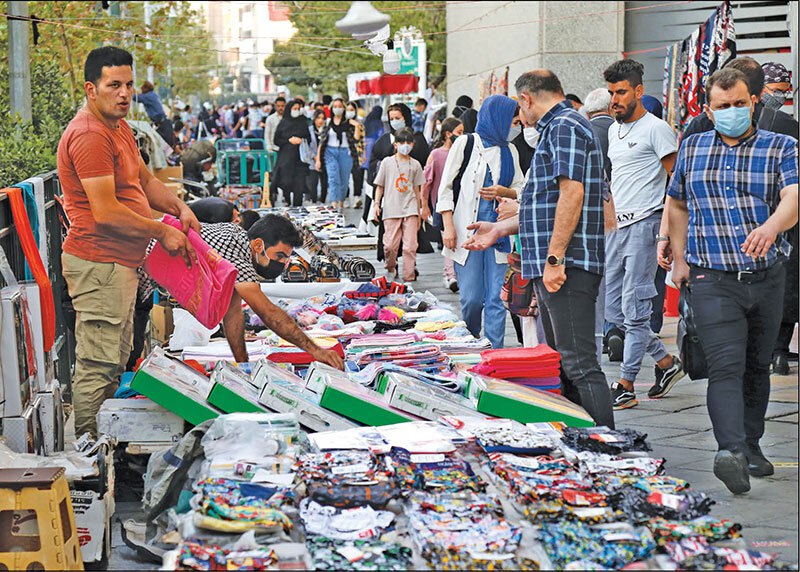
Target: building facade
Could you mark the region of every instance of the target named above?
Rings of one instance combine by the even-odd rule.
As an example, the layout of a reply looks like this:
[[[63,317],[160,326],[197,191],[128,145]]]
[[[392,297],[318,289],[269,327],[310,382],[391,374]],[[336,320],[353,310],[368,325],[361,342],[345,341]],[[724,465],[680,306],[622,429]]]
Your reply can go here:
[[[698,0],[689,4],[648,0],[634,1],[593,1],[447,2],[447,94],[450,101],[465,93],[478,104],[481,84],[493,72],[502,76],[508,66],[509,93],[514,94],[513,83],[522,72],[536,68],[549,68],[558,75],[566,92],[577,94],[582,100],[591,89],[605,86],[602,73],[606,66],[626,54],[645,65],[645,92],[661,99],[666,50],[661,48],[687,37],[706,20],[722,0]],[[792,71],[797,88],[797,33],[798,4],[788,0],[763,1],[761,0],[731,1],[739,55],[748,55],[760,62],[779,61]],[[796,90],[794,106],[786,106],[786,112],[797,111]]]
[[[218,52],[219,75],[224,92],[249,92],[261,94],[274,92],[276,88],[272,74],[264,65],[265,59],[275,52],[276,44],[289,40],[296,31],[288,18],[288,10],[273,1],[241,1],[219,2],[201,2],[205,15],[207,28],[214,38]]]

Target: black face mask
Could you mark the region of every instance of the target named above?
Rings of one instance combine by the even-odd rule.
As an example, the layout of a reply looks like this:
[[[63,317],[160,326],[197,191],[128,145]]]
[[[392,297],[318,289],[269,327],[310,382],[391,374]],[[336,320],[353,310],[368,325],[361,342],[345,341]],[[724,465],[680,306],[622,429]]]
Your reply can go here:
[[[455,142],[458,136],[454,134],[451,134],[450,139],[451,144]]]
[[[255,268],[258,275],[268,280],[272,280],[280,276],[285,268],[285,264],[280,261],[270,259],[269,265],[255,264]]]

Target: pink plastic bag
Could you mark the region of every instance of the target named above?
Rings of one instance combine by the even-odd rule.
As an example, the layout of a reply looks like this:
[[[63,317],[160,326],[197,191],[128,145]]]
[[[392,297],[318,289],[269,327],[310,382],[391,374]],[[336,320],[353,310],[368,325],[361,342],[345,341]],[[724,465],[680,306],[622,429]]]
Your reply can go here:
[[[157,283],[163,287],[188,311],[202,324],[208,328],[213,328],[221,322],[230,304],[238,270],[230,262],[224,259],[202,239],[198,233],[190,229],[188,236],[190,242],[197,254],[197,259],[189,269],[181,256],[169,256],[160,243],[156,243],[144,264],[144,269]],[[181,222],[170,215],[164,215],[163,222],[179,229],[183,228]]]

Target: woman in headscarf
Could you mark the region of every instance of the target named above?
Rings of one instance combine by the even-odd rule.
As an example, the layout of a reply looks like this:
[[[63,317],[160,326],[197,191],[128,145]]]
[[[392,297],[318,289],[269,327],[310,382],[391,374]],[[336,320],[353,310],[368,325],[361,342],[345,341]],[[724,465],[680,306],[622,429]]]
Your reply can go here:
[[[301,160],[300,147],[302,143],[308,144],[310,137],[307,120],[303,112],[303,102],[299,100],[293,100],[287,106],[287,110],[275,131],[274,142],[279,148],[276,166],[272,173],[276,188],[283,188],[285,205],[301,206],[306,183],[308,166]]]
[[[464,133],[474,133],[475,131],[478,119],[478,115],[477,111],[473,109],[473,99],[466,95],[461,95],[456,101],[456,105],[453,110],[453,116],[461,120],[464,127]]]
[[[467,226],[477,221],[497,221],[497,198],[509,188],[518,194],[524,185],[516,148],[508,142],[519,134],[519,126],[512,126],[517,110],[517,103],[506,95],[492,95],[484,101],[479,114],[475,133],[457,138],[451,148],[442,175],[436,211],[443,217],[443,256],[454,260],[463,318],[472,334],[479,337],[483,318],[485,335],[496,349],[504,346],[506,311],[500,298],[502,286],[507,268],[507,255],[510,250],[509,239],[503,239],[486,251],[468,251],[461,247],[467,237]],[[454,196],[454,184],[463,162],[465,166],[458,195]],[[472,149],[467,156],[468,145]]]
[[[357,141],[362,137],[361,126],[355,119],[347,119],[346,114],[346,108],[344,100],[339,97],[331,101],[331,120],[323,130],[320,140],[320,145],[317,156],[317,166],[320,171],[323,163],[328,179],[328,200],[334,208],[342,208],[349,189],[349,182],[353,164],[358,160]]]

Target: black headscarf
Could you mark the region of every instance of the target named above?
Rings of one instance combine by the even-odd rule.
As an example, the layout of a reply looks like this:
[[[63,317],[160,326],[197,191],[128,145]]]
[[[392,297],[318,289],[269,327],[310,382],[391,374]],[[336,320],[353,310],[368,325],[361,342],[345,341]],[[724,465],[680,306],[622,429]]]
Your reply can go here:
[[[474,133],[477,124],[478,116],[478,112],[472,108],[473,104],[473,99],[466,95],[461,95],[456,101],[456,105],[453,110],[453,116],[460,119],[464,127],[464,133]]]
[[[367,115],[364,121],[365,132],[366,136],[371,136],[383,129],[383,122],[381,121],[381,117],[383,110],[380,105],[375,105]]]
[[[188,204],[189,207],[201,223],[229,223],[233,221],[233,215],[235,207],[233,203],[224,199],[217,197],[210,197],[202,199],[196,200]]]
[[[395,106],[400,108],[399,109],[403,116],[405,123],[405,127],[411,128],[413,123],[412,114],[410,108],[406,105],[402,103],[395,104]],[[390,130],[392,134],[394,134],[394,130],[390,125]]]

